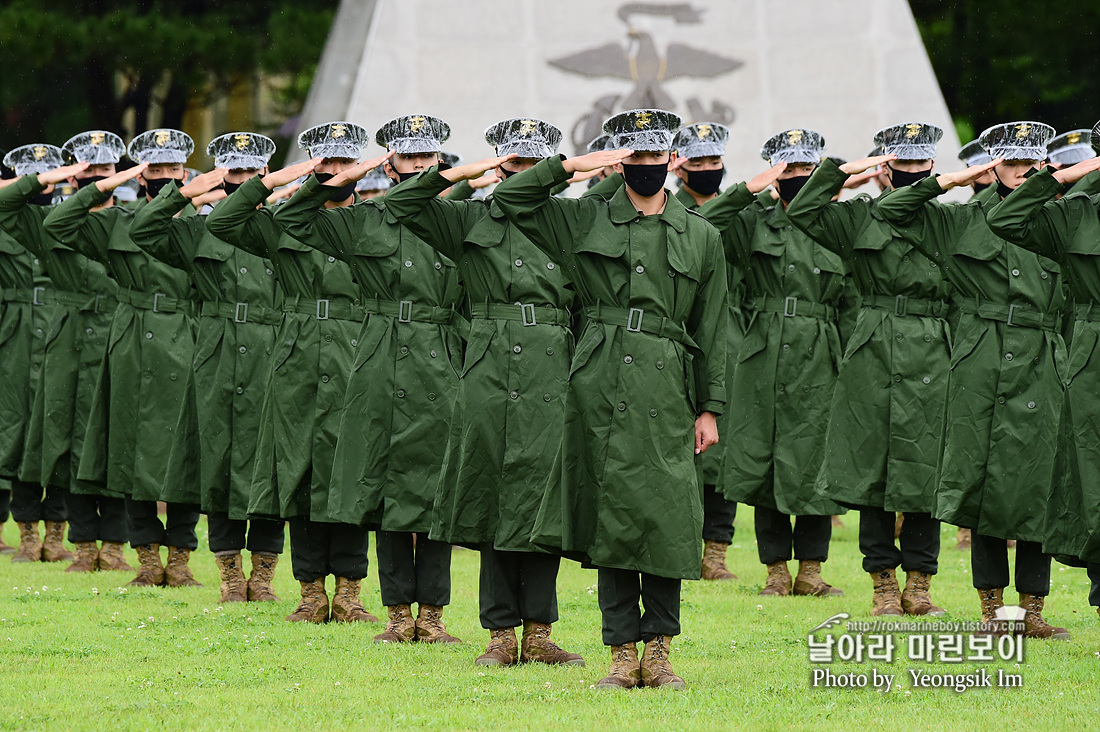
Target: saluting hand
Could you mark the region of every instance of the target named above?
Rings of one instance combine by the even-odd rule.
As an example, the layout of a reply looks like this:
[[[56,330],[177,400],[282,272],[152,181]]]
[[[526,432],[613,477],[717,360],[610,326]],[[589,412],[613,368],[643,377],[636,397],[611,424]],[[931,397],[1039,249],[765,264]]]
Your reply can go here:
[[[222,184],[229,171],[227,168],[216,168],[213,170],[199,175],[194,178],[188,183],[179,189],[180,194],[189,199],[205,194]]]
[[[597,151],[563,161],[563,167],[567,173],[587,172],[609,167],[621,163],[627,158],[634,154],[634,150],[626,149],[612,150]]]
[[[500,182],[502,180],[495,170],[490,170],[483,175],[469,180],[470,187],[476,190],[481,189]]]
[[[604,169],[595,169],[590,171],[576,172],[566,181],[571,184],[582,182],[597,176]]]
[[[87,169],[90,164],[86,162],[63,166],[47,172],[37,174],[37,178],[40,185],[47,187],[64,181]]]
[[[358,181],[365,177],[370,171],[380,166],[387,160],[393,156],[394,151],[388,151],[387,153],[377,158],[371,159],[358,163],[354,166],[336,175],[331,179],[322,185],[339,188],[350,182]]]
[[[716,421],[716,416],[711,412],[704,412],[695,420],[695,454],[702,454],[710,447],[718,443],[719,439]]]
[[[317,157],[288,166],[262,177],[261,181],[270,191],[289,184],[301,177],[308,175],[322,162],[323,158]]]
[[[859,187],[868,181],[873,179],[880,174],[880,170],[876,168],[872,168],[861,173],[850,175],[841,187],[845,189],[854,189]]]
[[[490,183],[484,183],[480,185],[475,185],[475,181],[479,181],[488,171],[493,171],[503,163],[518,157],[515,153],[508,155],[488,158],[472,163],[453,167],[449,169],[440,171],[440,175],[451,182],[456,182],[469,179],[471,187],[480,188]]]
[[[1095,157],[1086,160],[1064,169],[1057,171],[1052,176],[1061,183],[1066,184],[1076,183],[1088,174],[1096,170],[1100,169],[1100,157]]]
[[[746,185],[750,193],[757,194],[766,189],[778,180],[779,176],[784,172],[787,166],[787,162],[781,162],[757,175],[746,183]]]
[[[897,159],[897,155],[893,154],[885,155],[871,156],[849,162],[839,166],[839,170],[845,174],[852,175],[860,173],[881,166],[889,161]]]
[[[103,193],[108,193],[124,183],[135,178],[149,167],[149,163],[142,163],[129,169],[117,173],[102,180],[96,182],[96,186],[99,191]]]
[[[985,173],[1003,162],[1004,158],[997,158],[991,162],[966,168],[962,170],[938,176],[936,179],[944,191],[957,187],[971,184]]]

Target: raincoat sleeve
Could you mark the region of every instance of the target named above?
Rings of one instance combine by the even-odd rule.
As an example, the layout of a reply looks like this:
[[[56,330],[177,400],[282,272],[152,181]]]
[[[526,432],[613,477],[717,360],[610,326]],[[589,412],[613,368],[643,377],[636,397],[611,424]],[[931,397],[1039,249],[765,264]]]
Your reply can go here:
[[[356,210],[360,205],[329,209],[322,208],[332,191],[332,187],[326,187],[312,174],[287,202],[278,207],[274,217],[277,224],[299,242],[337,258],[346,261],[350,258],[357,228],[355,224]]]
[[[712,226],[705,226],[705,240],[706,264],[702,274],[703,279],[686,324],[687,330],[702,352],[703,364],[694,364],[697,396],[696,414],[704,412],[721,414],[727,401],[725,385],[726,380],[727,350],[729,320],[727,302],[728,285],[725,260],[719,234]]]
[[[89,216],[90,209],[107,201],[113,194],[100,191],[96,185],[91,185],[77,191],[77,193],[56,206],[47,216],[44,223],[46,233],[62,244],[90,258],[107,264],[106,250],[110,238],[112,222],[111,217],[99,216]]]
[[[716,197],[699,208],[698,213],[706,218],[720,233],[727,260],[743,267],[748,267],[751,259],[749,245],[753,228],[753,216],[747,209],[756,201],[756,196],[749,191],[746,184],[742,182],[725,190]]]
[[[898,189],[879,199],[877,209],[883,220],[892,226],[899,235],[932,260],[943,267],[957,241],[960,227],[956,222],[962,223],[964,217],[953,216],[955,206],[926,205],[944,192],[936,178],[928,177],[920,182]]]
[[[208,231],[218,238],[238,248],[260,257],[269,258],[275,254],[275,245],[281,234],[281,230],[273,220],[271,208],[259,208],[271,193],[258,176],[244,183],[238,190],[221,201],[206,218],[205,223]]]
[[[414,234],[452,260],[458,260],[461,255],[462,245],[466,234],[478,217],[477,207],[484,211],[484,204],[442,199],[437,195],[452,183],[439,174],[437,166],[400,184],[386,193],[385,200],[386,209]]]
[[[991,230],[1000,237],[1038,254],[1056,259],[1060,258],[1061,245],[1069,239],[1076,228],[1083,212],[1094,208],[1088,198],[1081,196],[1051,200],[1066,187],[1055,179],[1050,168],[1045,168],[1031,176],[1014,191],[987,211],[986,220]]]
[[[448,186],[440,190],[440,192],[448,187],[453,188],[444,198],[449,201],[457,202],[469,200],[474,197],[475,190],[470,184],[468,180],[461,180],[455,183],[448,182]],[[387,209],[389,206],[389,192],[386,193]],[[438,166],[435,166],[435,170],[438,170]],[[416,176],[417,179],[422,176]]]
[[[188,270],[196,250],[198,237],[194,234],[195,230],[189,219],[173,217],[191,203],[179,191],[178,184],[169,184],[163,188],[159,194],[136,214],[129,230],[131,240],[151,256],[174,268]]]
[[[806,184],[790,203],[786,212],[789,220],[818,244],[845,258],[849,255],[855,236],[865,222],[868,211],[867,200],[861,197],[847,201],[832,202],[832,198],[840,192],[848,177],[833,161],[827,158],[813,173]]]
[[[17,182],[0,189],[0,228],[11,236],[21,245],[39,257],[44,256],[45,249],[42,238],[42,222],[49,208],[29,205],[29,200],[46,188],[39,183],[36,175],[25,175]]]
[[[527,237],[553,261],[568,266],[576,242],[590,227],[595,212],[600,205],[607,206],[604,201],[595,197],[575,199],[552,197],[551,190],[571,176],[564,169],[561,155],[542,160],[527,171],[516,174],[499,184],[494,192],[494,199],[501,210]]]
[[[595,184],[584,193],[581,197],[589,197],[594,196],[609,200],[624,184],[623,176],[618,173],[613,173]]]

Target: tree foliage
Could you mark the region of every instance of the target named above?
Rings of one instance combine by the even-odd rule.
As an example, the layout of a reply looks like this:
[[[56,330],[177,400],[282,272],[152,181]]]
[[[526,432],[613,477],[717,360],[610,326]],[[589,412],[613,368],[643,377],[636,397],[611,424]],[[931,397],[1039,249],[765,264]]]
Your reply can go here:
[[[260,71],[288,81],[273,91],[291,114],[302,104],[332,21],[336,0],[302,3],[289,0],[254,0],[231,3],[202,0],[70,0],[63,3],[38,0],[11,0],[0,7],[0,132],[0,138],[18,144],[34,138],[59,139],[85,128],[98,127],[132,134],[147,127],[152,109],[161,110],[160,125],[179,127],[188,105],[201,105],[233,89],[242,79],[257,78]],[[123,123],[133,114],[131,126]]]

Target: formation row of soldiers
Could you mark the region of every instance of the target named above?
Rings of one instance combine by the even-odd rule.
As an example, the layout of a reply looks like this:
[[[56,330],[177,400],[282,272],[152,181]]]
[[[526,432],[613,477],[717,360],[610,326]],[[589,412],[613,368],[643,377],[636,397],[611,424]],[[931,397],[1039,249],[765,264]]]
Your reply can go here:
[[[293,572],[303,592],[291,621],[375,621],[357,597],[367,568],[368,531],[376,530],[379,579],[388,622],[376,642],[456,643],[441,618],[449,602],[451,544],[481,550],[480,617],[491,638],[477,664],[584,663],[551,641],[560,556],[594,565],[611,668],[599,687],[685,687],[669,663],[670,639],[680,633],[680,581],[723,576],[736,502],[753,504],[765,595],[840,595],[822,577],[834,513],[856,508],[874,615],[941,614],[930,598],[942,520],[973,529],[973,578],[990,631],[1009,580],[1007,540],[1017,540],[1016,583],[1029,637],[1069,637],[1042,619],[1052,553],[1066,561],[1093,562],[1095,440],[1089,383],[1097,317],[1089,256],[1100,245],[1095,200],[1083,195],[1100,183],[1085,130],[1062,137],[1061,155],[1083,160],[1045,165],[1054,130],[1035,122],[1000,125],[984,132],[962,172],[931,176],[940,129],[921,123],[898,124],[876,134],[878,153],[851,163],[823,158],[824,139],[809,129],[784,130],[764,143],[768,171],[720,193],[727,129],[658,110],[632,110],[610,118],[586,156],[556,156],[561,131],[538,119],[509,119],[485,131],[495,156],[469,165],[440,163],[448,125],[426,114],[396,118],[374,135],[387,154],[361,161],[369,134],[351,122],[320,124],[298,137],[312,159],[271,173],[272,141],[252,132],[229,133],[209,143],[217,168],[183,182],[193,142],[181,131],[157,129],[124,143],[109,131],[82,132],[59,149],[42,143],[18,148],[4,158],[19,176],[0,189],[0,370],[0,477],[12,479],[12,512],[22,534],[17,560],[58,560],[66,511],[77,553],[70,570],[123,569],[122,542],[135,546],[141,563],[134,585],[195,585],[188,563],[199,512],[206,512],[224,600],[274,600],[271,581],[289,519]],[[957,185],[986,186],[968,204],[939,204],[935,197]],[[383,197],[359,197],[360,186],[379,168],[394,185]],[[875,177],[884,192],[838,202],[840,191]],[[133,206],[120,205],[111,194],[132,179],[146,192]],[[554,195],[584,179],[601,179],[578,199]],[[664,187],[670,168],[684,184],[674,195]],[[470,197],[473,189],[500,180],[492,196]],[[76,193],[55,204],[55,187],[68,184]],[[244,548],[253,554],[250,578],[241,567]],[[1067,370],[1063,329],[1074,347]],[[119,173],[123,153],[138,165]],[[895,513],[905,517],[895,546]]]

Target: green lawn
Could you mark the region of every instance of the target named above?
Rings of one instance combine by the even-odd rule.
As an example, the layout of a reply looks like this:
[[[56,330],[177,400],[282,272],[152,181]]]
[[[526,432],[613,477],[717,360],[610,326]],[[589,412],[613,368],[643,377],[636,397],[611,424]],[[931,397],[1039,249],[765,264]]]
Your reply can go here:
[[[283,622],[298,596],[287,558],[276,574],[281,603],[218,606],[215,562],[204,549],[191,562],[205,589],[123,589],[128,573],[64,574],[62,565],[17,565],[0,558],[0,729],[383,729],[777,729],[781,728],[1084,729],[1097,724],[1100,622],[1088,604],[1085,572],[1055,564],[1047,617],[1075,633],[1072,642],[1031,642],[1021,669],[1000,665],[1023,676],[1022,689],[955,691],[910,688],[904,660],[874,668],[899,675],[894,691],[810,689],[807,631],[836,612],[848,612],[856,619],[869,619],[869,578],[860,570],[855,515],[845,516],[846,528],[835,533],[825,578],[848,592],[844,598],[758,598],[763,572],[756,558],[750,511],[743,509],[729,563],[742,580],[723,584],[684,583],[683,634],[674,641],[673,665],[689,684],[689,691],[601,692],[591,687],[606,671],[608,654],[600,642],[595,573],[565,562],[559,583],[561,616],[554,638],[589,661],[587,668],[520,667],[485,671],[472,665],[487,639],[476,618],[477,553],[455,550],[453,603],[448,611],[449,630],[467,642],[457,647],[376,647],[370,640],[381,626],[305,626]],[[933,584],[933,596],[955,620],[977,620],[977,597],[969,585],[969,556],[954,550],[954,528],[944,527],[941,578]],[[382,615],[374,574],[363,585],[367,609]],[[871,670],[871,665],[835,663],[836,672]],[[17,533],[11,523],[4,525],[4,538],[12,544]],[[975,670],[935,665],[934,672]],[[206,545],[205,522],[200,525],[200,544]]]

